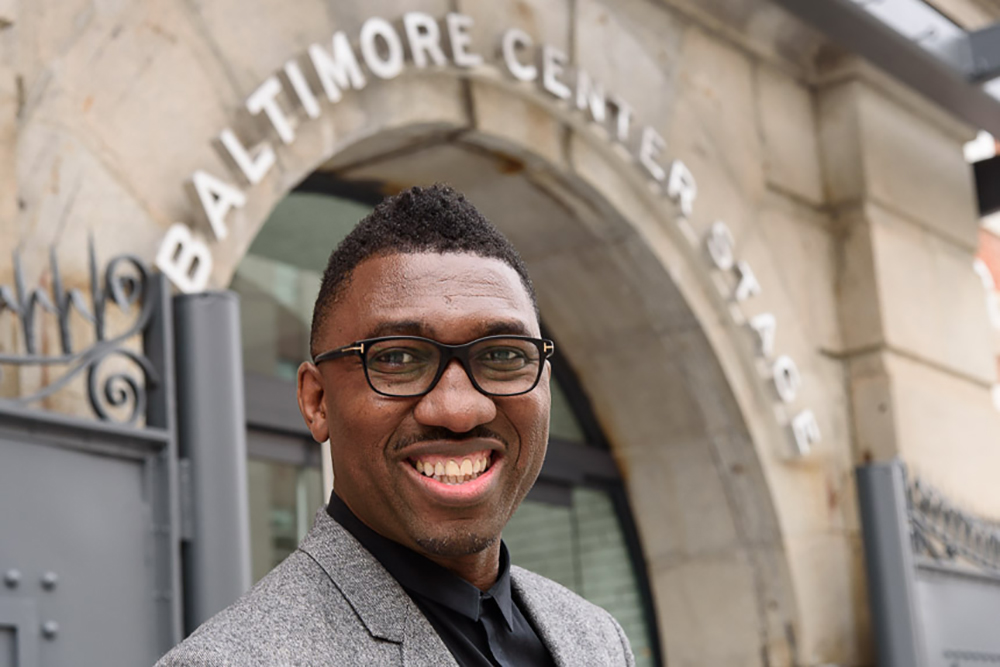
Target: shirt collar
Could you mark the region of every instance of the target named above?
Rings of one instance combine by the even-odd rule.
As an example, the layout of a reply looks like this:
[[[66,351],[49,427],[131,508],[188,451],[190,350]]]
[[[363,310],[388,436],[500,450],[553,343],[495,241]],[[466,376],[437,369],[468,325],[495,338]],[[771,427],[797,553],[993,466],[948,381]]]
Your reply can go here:
[[[404,546],[381,535],[370,528],[359,519],[336,494],[332,493],[327,509],[328,514],[357,539],[406,590],[440,604],[477,622],[482,614],[482,605],[490,598],[494,599],[509,629],[513,630],[513,618],[509,555],[505,544],[501,540],[498,576],[497,581],[488,591],[484,592],[445,568]]]

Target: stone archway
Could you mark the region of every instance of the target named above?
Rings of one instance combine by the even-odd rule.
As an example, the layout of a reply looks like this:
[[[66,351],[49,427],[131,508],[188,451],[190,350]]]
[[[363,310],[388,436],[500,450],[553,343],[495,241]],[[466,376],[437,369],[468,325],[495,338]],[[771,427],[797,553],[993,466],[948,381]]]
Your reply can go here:
[[[730,385],[706,332],[675,282],[676,267],[666,267],[641,229],[577,174],[567,173],[524,146],[476,129],[425,124],[378,132],[347,146],[317,166],[319,172],[330,172],[339,179],[386,183],[389,190],[444,180],[462,191],[511,238],[525,257],[536,283],[544,318],[560,343],[560,354],[573,366],[592,402],[625,478],[646,559],[660,626],[658,630],[668,662],[683,664],[753,664],[766,654],[771,664],[790,663],[794,649],[795,609],[781,535],[764,472]]]
[[[544,314],[587,390],[625,476],[650,571],[666,656],[671,665],[792,664],[801,628],[773,480],[787,477],[775,452],[785,440],[748,351],[749,342],[731,321],[703,263],[672,222],[673,206],[652,193],[637,166],[571,110],[486,68],[482,70],[407,70],[396,79],[352,91],[315,120],[301,122],[295,143],[279,147],[277,167],[249,193],[247,204],[230,218],[230,236],[214,247],[214,285],[224,286],[275,202],[317,168],[405,185],[422,180],[449,180],[466,191],[522,249],[537,280]],[[210,144],[221,129],[232,125],[248,139],[264,137],[262,130],[234,111],[260,82],[311,42],[328,40],[334,29],[355,30],[365,17],[359,7],[345,6],[330,17],[318,2],[292,18],[263,6],[241,34],[228,30],[245,12],[240,3],[209,3],[202,12],[165,2],[131,7],[115,22],[93,24],[65,52],[59,68],[30,95],[22,132],[24,217],[40,256],[50,239],[81,246],[89,226],[97,228],[97,245],[108,255],[128,249],[151,259],[165,230],[175,220],[191,220],[193,207],[182,185],[196,168],[232,174]],[[609,35],[609,51],[638,55],[643,79],[629,85],[658,92],[643,95],[644,110],[668,130],[673,110],[670,74],[637,48],[626,30]],[[537,37],[566,45],[565,17],[555,16]],[[85,283],[86,266],[66,266],[67,282]],[[153,64],[151,72],[121,74],[141,56]],[[720,154],[697,147],[700,162],[710,165]],[[447,2],[424,5],[423,10],[443,16]],[[150,108],[151,98],[184,103]],[[750,207],[753,191],[730,208]],[[709,180],[718,181],[728,165],[715,167]],[[67,215],[88,223],[63,227]],[[413,9],[382,3],[383,12]]]

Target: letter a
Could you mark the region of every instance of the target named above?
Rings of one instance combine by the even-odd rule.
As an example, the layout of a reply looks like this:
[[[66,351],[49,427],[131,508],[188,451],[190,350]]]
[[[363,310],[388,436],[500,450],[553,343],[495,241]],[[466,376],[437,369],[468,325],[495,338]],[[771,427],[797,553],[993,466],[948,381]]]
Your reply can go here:
[[[246,197],[244,193],[235,187],[203,171],[199,170],[193,174],[192,181],[206,216],[214,234],[218,240],[224,240],[229,233],[225,221],[226,216],[232,208],[240,208],[246,204]]]

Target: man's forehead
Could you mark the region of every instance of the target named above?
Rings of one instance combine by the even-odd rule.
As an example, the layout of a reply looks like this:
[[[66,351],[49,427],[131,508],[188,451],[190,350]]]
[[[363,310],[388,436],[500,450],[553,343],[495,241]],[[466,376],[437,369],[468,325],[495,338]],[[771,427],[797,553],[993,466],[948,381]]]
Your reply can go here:
[[[537,319],[531,298],[518,273],[502,260],[482,257],[471,253],[397,253],[370,258],[357,266],[335,309],[336,330],[348,329],[357,337],[376,337],[380,335],[421,335],[436,338],[456,326],[479,335],[506,333],[537,334]]]
[[[355,272],[367,270],[377,275],[394,278],[406,276],[419,277],[429,273],[458,276],[468,274],[476,275],[485,278],[501,274],[520,277],[513,267],[499,258],[484,256],[469,252],[446,252],[442,253],[427,251],[429,252],[391,252],[374,256],[363,261],[355,268]]]
[[[477,286],[487,289],[486,294],[500,295],[530,304],[531,300],[518,272],[503,260],[467,253],[395,253],[371,258],[361,263],[354,271],[352,283],[386,298],[403,297],[424,293],[436,296],[452,291],[457,293],[474,292]]]

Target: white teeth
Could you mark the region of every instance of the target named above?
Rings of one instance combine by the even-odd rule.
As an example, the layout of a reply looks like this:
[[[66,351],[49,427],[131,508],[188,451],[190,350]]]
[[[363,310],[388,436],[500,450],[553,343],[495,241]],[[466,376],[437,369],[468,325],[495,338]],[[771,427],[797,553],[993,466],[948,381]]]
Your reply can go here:
[[[454,458],[444,462],[440,461],[436,463],[417,461],[413,463],[416,470],[425,476],[449,485],[461,484],[475,479],[489,468],[491,455],[474,458],[476,459],[464,458],[459,464]]]

